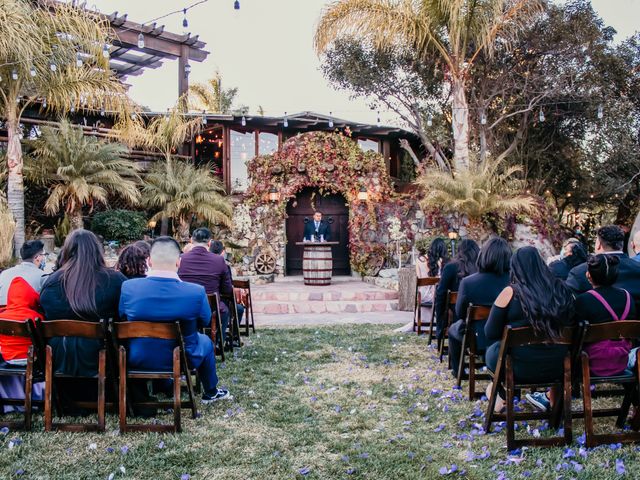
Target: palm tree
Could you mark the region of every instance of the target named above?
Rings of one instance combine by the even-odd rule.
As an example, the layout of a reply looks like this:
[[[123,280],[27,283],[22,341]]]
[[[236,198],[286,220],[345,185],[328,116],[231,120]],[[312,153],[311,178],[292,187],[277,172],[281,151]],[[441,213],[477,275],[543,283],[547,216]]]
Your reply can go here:
[[[137,204],[140,198],[140,193],[137,187],[140,180],[135,163],[121,158],[129,151],[124,145],[116,143],[107,143],[83,134],[82,130],[63,119],[58,128],[43,127],[41,137],[33,141],[33,162],[28,161],[26,171],[27,175],[49,186],[49,196],[45,204],[45,211],[50,214],[56,214],[63,208],[68,215],[73,229],[83,228],[83,207],[88,206],[92,209],[95,203],[107,204],[108,195],[118,195],[131,204]]]
[[[491,54],[497,38],[508,44],[522,28],[523,24],[542,9],[542,0],[338,0],[325,10],[319,22],[315,36],[315,47],[319,54],[325,52],[336,39],[343,35],[352,35],[369,41],[377,48],[400,46],[414,48],[420,59],[439,57],[445,67],[451,88],[452,108],[452,128],[454,143],[454,165],[457,170],[469,169],[469,116],[466,93],[466,81],[476,60],[481,53]]]
[[[178,222],[178,237],[184,241],[188,241],[192,220],[196,219],[227,226],[231,225],[232,206],[225,196],[225,190],[221,181],[212,174],[209,165],[197,167],[189,161],[175,160],[170,171],[165,165],[158,163],[145,176],[142,190],[143,202],[147,207],[161,210],[153,216],[152,220],[171,218]]]
[[[3,194],[0,194],[0,223],[2,227],[0,230],[0,268],[6,267],[10,262],[13,256],[13,236],[15,227],[15,223]]]
[[[3,0],[0,9],[0,116],[5,119],[8,137],[7,156],[8,173],[7,186],[7,198],[9,207],[16,221],[16,230],[14,238],[14,250],[19,251],[25,237],[23,159],[20,137],[20,123],[23,113],[27,107],[38,104],[42,109],[63,112],[71,108],[113,111],[122,118],[126,119],[130,108],[124,85],[117,80],[109,68],[108,55],[108,44],[112,33],[107,20],[69,2],[35,2],[28,0]]]
[[[469,169],[456,172],[453,176],[448,173],[436,168],[429,169],[415,181],[426,195],[420,202],[424,211],[437,209],[445,213],[465,216],[469,219],[478,221],[488,214],[496,214],[501,215],[522,212],[530,212],[534,206],[533,200],[529,195],[523,194],[525,183],[516,177],[523,171],[520,166],[505,167],[504,161],[487,160],[481,165],[473,165]]]
[[[222,77],[220,73],[216,72],[213,78],[206,81],[206,83],[195,83],[189,86],[189,103],[192,108],[198,110],[205,110],[212,113],[227,114],[231,112],[231,108],[239,88],[222,89]]]

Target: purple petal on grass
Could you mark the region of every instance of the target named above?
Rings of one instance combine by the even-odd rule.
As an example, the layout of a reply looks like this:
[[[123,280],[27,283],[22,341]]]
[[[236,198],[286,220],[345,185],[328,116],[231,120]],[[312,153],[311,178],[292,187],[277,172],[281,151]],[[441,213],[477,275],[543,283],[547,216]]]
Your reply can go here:
[[[439,474],[442,475],[447,475],[449,472],[447,467],[445,466],[446,467],[441,467],[439,470]]]
[[[369,454],[366,452],[364,452],[360,454],[359,453],[358,458],[364,459],[368,459],[369,458]]]
[[[445,426],[444,424],[439,424],[434,430],[435,433],[442,432],[440,431],[444,430]]]
[[[544,463],[542,459],[537,459],[536,461],[536,465],[537,467],[541,467]]]
[[[345,472],[347,475],[351,475],[355,474],[356,470],[355,468],[350,468],[345,471]]]
[[[112,447],[108,447],[104,450],[108,453],[113,453],[115,451]]]
[[[5,426],[0,429],[0,434],[6,435],[10,431],[8,427]]]
[[[415,453],[410,451],[410,452],[407,453],[408,458],[412,460],[414,459],[416,455]]]
[[[619,459],[616,459],[615,461],[615,465],[616,473],[619,475],[624,475],[626,471],[625,466],[623,460]]]
[[[522,476],[527,478],[532,476],[532,473],[529,471],[527,470],[522,473]]]
[[[575,457],[575,452],[574,450],[570,448],[566,448],[564,451],[563,457],[564,459],[569,458]]]
[[[181,480],[190,480],[191,478],[190,474],[189,474],[186,473],[181,475]]]
[[[129,447],[126,445],[120,448],[122,454],[127,454],[129,450]]]
[[[349,462],[349,456],[345,455],[344,454],[341,458],[342,461],[346,463]]]
[[[583,465],[577,462],[573,461],[571,461],[571,463],[573,466],[575,472],[582,472],[584,468]]]
[[[274,451],[272,455],[272,456],[276,457],[280,457],[281,456],[281,452],[279,451]]]
[[[303,467],[298,471],[301,475],[305,476],[311,472],[311,468],[309,467]]]
[[[610,444],[609,447],[610,450],[617,450],[622,448],[622,444],[621,443],[618,443],[614,444]]]
[[[24,469],[20,468],[21,469],[16,470],[15,475],[20,476],[24,474],[25,473]]]
[[[334,409],[336,413],[340,413],[342,410],[341,406],[337,405],[334,408]]]

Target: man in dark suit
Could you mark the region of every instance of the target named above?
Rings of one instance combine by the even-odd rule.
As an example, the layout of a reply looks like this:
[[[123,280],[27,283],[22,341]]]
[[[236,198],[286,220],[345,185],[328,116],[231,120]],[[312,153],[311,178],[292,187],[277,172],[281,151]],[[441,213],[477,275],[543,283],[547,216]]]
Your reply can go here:
[[[211,310],[203,286],[181,281],[177,273],[180,262],[180,247],[174,239],[165,236],[156,238],[151,248],[147,277],[128,280],[122,286],[119,307],[120,316],[130,321],[169,322],[179,320],[184,339],[186,356],[191,367],[198,369],[204,390],[202,397],[203,404],[231,398],[228,390],[216,388],[218,381],[213,344],[210,338],[198,332],[199,328],[208,327],[211,323]],[[171,340],[140,338],[130,340],[129,347],[128,365],[133,368],[147,370],[171,370],[175,342]]]
[[[194,246],[189,252],[182,255],[178,274],[181,280],[203,286],[208,294],[218,293],[233,294],[233,288],[230,274],[224,258],[209,251],[212,236],[210,230],[206,228],[198,228],[193,232],[191,241]],[[220,305],[223,340],[229,323],[230,313],[227,306],[221,301]]]
[[[613,286],[627,290],[633,297],[637,303],[640,299],[640,262],[635,261],[622,251],[624,240],[624,232],[620,227],[613,225],[608,225],[600,228],[597,232],[597,236],[595,246],[595,254],[616,255],[620,260],[618,268],[618,278]],[[582,263],[572,269],[569,273],[566,283],[576,294],[583,293],[593,288],[586,277],[587,267],[587,263]]]
[[[304,239],[311,240],[313,236],[316,241],[320,241],[321,236],[324,241],[330,241],[330,228],[327,222],[322,220],[322,213],[318,211],[314,212],[313,221],[305,223],[304,235]]]

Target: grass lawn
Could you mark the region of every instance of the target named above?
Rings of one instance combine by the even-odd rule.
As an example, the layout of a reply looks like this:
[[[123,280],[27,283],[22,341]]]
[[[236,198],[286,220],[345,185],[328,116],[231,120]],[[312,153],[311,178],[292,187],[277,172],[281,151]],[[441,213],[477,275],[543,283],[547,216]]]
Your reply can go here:
[[[222,384],[230,388],[236,400],[202,407],[202,417],[191,421],[188,411],[183,417],[183,434],[118,434],[116,417],[109,414],[106,434],[42,433],[42,415],[37,415],[33,434],[11,431],[0,436],[0,478],[182,479],[349,478],[386,479],[447,478],[580,478],[599,479],[640,478],[640,456],[635,446],[609,446],[587,451],[576,442],[583,431],[581,421],[574,421],[575,444],[569,449],[529,449],[509,456],[503,431],[485,436],[479,429],[487,402],[471,403],[462,398],[462,392],[452,389],[453,381],[422,338],[393,332],[393,326],[360,326],[262,330],[248,340],[244,348],[218,368]],[[533,425],[539,431],[547,435],[544,426]]]

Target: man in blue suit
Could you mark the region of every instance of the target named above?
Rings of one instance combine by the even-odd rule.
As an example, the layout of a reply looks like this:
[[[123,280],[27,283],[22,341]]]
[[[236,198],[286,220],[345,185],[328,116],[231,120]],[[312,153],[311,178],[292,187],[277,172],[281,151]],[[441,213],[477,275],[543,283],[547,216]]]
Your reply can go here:
[[[156,239],[153,243],[149,260],[150,269],[146,278],[131,279],[123,283],[121,293],[119,308],[120,316],[130,321],[169,322],[180,320],[181,330],[184,338],[186,354],[190,366],[198,370],[204,389],[201,402],[209,403],[224,399],[232,398],[227,390],[217,388],[218,381],[213,344],[210,338],[198,332],[198,328],[211,326],[211,312],[204,287],[190,283],[181,281],[177,274],[180,263],[180,249],[178,244],[173,238],[164,236]],[[128,365],[134,369],[151,370],[161,369],[172,370],[172,352],[175,347],[175,342],[170,340],[140,338],[130,340],[129,346]]]
[[[319,241],[321,237],[325,241],[330,241],[330,228],[328,223],[322,220],[322,212],[316,211],[313,216],[313,220],[305,224],[304,233],[304,239],[308,240],[312,240],[312,237],[315,237],[315,241]]]

